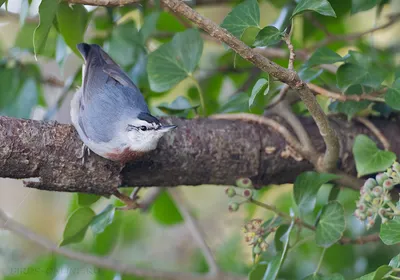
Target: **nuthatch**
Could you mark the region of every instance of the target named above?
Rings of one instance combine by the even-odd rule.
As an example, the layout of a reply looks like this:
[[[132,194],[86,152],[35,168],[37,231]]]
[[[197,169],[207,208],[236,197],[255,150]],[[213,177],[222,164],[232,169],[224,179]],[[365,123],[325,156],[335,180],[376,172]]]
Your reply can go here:
[[[79,43],[77,47],[85,61],[82,72],[82,87],[76,92],[71,104],[71,119],[81,139],[84,143],[83,155],[84,157],[85,145],[96,154],[108,159],[125,163],[139,156],[156,148],[159,140],[165,133],[174,129],[176,125],[164,125],[155,117],[151,115],[143,96],[139,90],[128,76],[111,58],[101,47],[95,44]]]

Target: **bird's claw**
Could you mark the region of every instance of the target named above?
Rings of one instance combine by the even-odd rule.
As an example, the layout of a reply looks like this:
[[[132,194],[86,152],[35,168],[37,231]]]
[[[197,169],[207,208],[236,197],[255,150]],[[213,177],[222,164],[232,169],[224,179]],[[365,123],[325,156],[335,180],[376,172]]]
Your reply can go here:
[[[122,193],[118,190],[113,194],[120,200],[126,204],[126,206],[115,208],[118,210],[131,210],[141,208],[141,205],[138,200],[139,200],[139,196],[137,195],[140,189],[140,187],[137,187],[134,191],[131,196],[128,196]]]
[[[83,144],[81,150],[81,154],[77,157],[80,159],[82,159],[82,164],[83,166],[85,162],[85,158],[86,152],[89,157],[90,155],[90,150],[87,145]]]

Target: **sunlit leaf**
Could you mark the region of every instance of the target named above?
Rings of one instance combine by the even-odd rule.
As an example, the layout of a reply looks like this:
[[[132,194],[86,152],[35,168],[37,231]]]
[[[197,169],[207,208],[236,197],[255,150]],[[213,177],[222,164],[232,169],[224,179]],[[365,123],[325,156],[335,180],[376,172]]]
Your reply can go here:
[[[173,37],[172,41],[163,45],[149,55],[147,67],[151,89],[157,92],[162,92],[168,90],[192,74],[199,62],[203,49],[203,41],[198,31],[194,29],[190,29],[177,34]]]
[[[60,246],[64,246],[73,243],[77,243],[83,240],[85,236],[87,230],[89,226],[96,214],[91,208],[87,207],[80,207],[72,213],[68,220],[64,230],[63,237],[62,242],[61,240]]]
[[[247,28],[252,27],[259,27],[260,16],[260,12],[257,0],[247,0],[238,5],[226,16],[221,25],[221,27],[226,29],[236,37],[240,39]]]
[[[327,0],[300,0],[295,9],[293,12],[292,17],[293,17],[301,13],[303,13],[307,11],[314,11],[322,15],[327,16],[336,17],[336,16],[335,12],[330,4]]]
[[[38,54],[42,52],[44,47],[51,28],[53,24],[53,20],[55,19],[59,4],[60,0],[42,0],[42,1],[39,7],[39,14],[40,22],[34,32],[33,38],[34,54]]]
[[[61,2],[58,7],[57,16],[57,20],[60,32],[69,48],[73,51],[80,57],[82,57],[76,47],[77,44],[83,42],[88,20],[88,13],[83,5],[78,4],[71,6],[66,2]]]
[[[98,201],[98,200],[102,197],[97,195],[84,193],[79,193],[77,194],[78,198],[78,204],[82,206],[89,206]]]
[[[395,154],[389,151],[383,151],[378,148],[375,142],[374,142],[369,138],[365,135],[357,135],[357,136],[354,142],[353,151],[358,177],[379,172],[385,170],[392,165],[396,158]]]

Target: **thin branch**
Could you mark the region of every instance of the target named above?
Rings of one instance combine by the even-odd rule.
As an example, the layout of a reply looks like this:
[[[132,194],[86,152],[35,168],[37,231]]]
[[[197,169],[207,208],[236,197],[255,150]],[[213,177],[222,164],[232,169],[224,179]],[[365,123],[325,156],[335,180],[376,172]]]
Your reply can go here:
[[[382,144],[385,150],[388,151],[390,150],[390,144],[388,140],[383,134],[372,122],[367,119],[363,117],[356,117],[355,119],[367,127],[377,138]]]
[[[209,274],[214,276],[219,274],[220,272],[219,268],[216,262],[212,252],[205,240],[205,236],[204,236],[200,227],[193,216],[191,214],[188,208],[180,190],[176,189],[168,189],[168,193],[171,195],[184,219],[185,223],[189,229],[202,252],[206,260],[209,267]]]
[[[374,94],[370,94],[352,95],[346,95],[339,93],[332,92],[324,88],[318,86],[314,84],[308,83],[308,87],[313,91],[321,95],[337,100],[342,102],[349,101],[358,101],[367,100],[375,102],[385,102],[384,98],[375,96]]]
[[[307,132],[297,117],[292,111],[289,104],[286,100],[283,100],[270,110],[273,113],[283,118],[290,126],[293,129],[301,143],[304,146],[311,158],[307,159],[314,164],[314,165],[318,163],[319,154],[317,153]]]
[[[288,85],[284,84],[280,90],[279,94],[276,96],[274,98],[271,102],[267,107],[267,110],[274,107],[275,106],[285,98],[286,94],[290,88]]]
[[[387,28],[391,26],[400,20],[400,13],[394,13],[396,14],[389,15],[389,19],[388,22],[380,26],[372,28],[363,32],[341,35],[332,35],[317,43],[311,47],[306,49],[307,52],[309,52],[316,49],[329,44],[340,41],[352,41],[360,38],[364,36]]]
[[[340,241],[339,241],[341,245],[354,244],[362,245],[364,244],[374,242],[379,242],[380,240],[379,234],[373,234],[369,235],[363,236],[353,239],[346,237],[342,237]]]
[[[291,37],[290,34],[285,34],[284,39],[284,40],[288,47],[289,51],[289,58],[288,69],[290,70],[294,70],[294,63],[296,56],[296,54],[294,50],[294,47],[291,41]]]
[[[241,56],[272,76],[273,77],[287,84],[292,88],[298,91],[299,95],[311,114],[317,125],[326,145],[326,151],[324,156],[319,162],[317,169],[324,171],[329,171],[335,168],[339,157],[339,142],[335,131],[330,125],[326,116],[312,93],[305,83],[301,80],[296,72],[284,68],[269,60],[260,54],[255,52],[244,43],[222,28],[212,21],[204,17],[179,0],[161,0],[163,4],[191,21],[214,37],[225,43]]]
[[[103,258],[69,249],[65,247],[59,247],[51,241],[36,233],[19,223],[10,218],[0,209],[0,228],[8,230],[34,243],[43,247],[49,251],[73,260],[75,260],[101,268],[108,269],[127,275],[132,275],[140,277],[148,277],[152,279],[173,280],[201,280],[205,279],[209,280],[213,279],[217,280],[222,279],[227,279],[237,280],[246,278],[241,276],[226,274],[220,274],[216,276],[186,273],[180,272],[158,271],[154,270],[138,268],[131,264],[124,264],[119,261],[113,260],[108,257]]]
[[[147,190],[143,198],[143,199],[140,200],[140,206],[141,211],[145,212],[148,211],[148,210],[152,204],[159,196],[162,193],[163,189],[163,188],[158,187],[154,187]]]

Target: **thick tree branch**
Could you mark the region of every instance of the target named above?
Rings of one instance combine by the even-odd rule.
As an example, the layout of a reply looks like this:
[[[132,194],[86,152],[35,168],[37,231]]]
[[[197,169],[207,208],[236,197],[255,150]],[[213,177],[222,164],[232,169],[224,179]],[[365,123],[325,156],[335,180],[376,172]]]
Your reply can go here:
[[[96,155],[92,153],[83,166],[79,157],[82,143],[72,126],[50,122],[42,122],[4,117],[0,117],[0,177],[19,178],[40,178],[40,182],[30,182],[27,186],[50,191],[95,193],[105,195],[112,195],[118,186],[168,186],[209,184],[224,185],[233,185],[238,177],[250,177],[257,186],[293,182],[297,175],[304,171],[314,169],[307,160],[297,161],[290,157],[285,159],[281,154],[285,149],[287,144],[281,134],[263,124],[250,122],[208,119],[185,120],[174,118],[167,118],[162,121],[179,125],[176,130],[161,140],[158,149],[143,158],[124,167]],[[331,124],[335,126],[341,140],[341,169],[348,174],[355,174],[354,161],[352,157],[352,147],[354,139],[358,134],[366,134],[381,145],[379,140],[369,129],[359,122],[349,122],[338,119],[332,119]],[[389,120],[373,120],[375,124],[387,138],[395,154],[400,155],[400,130],[397,123]],[[317,152],[324,152],[324,143],[314,122],[309,118],[301,118],[300,121],[308,133]]]

